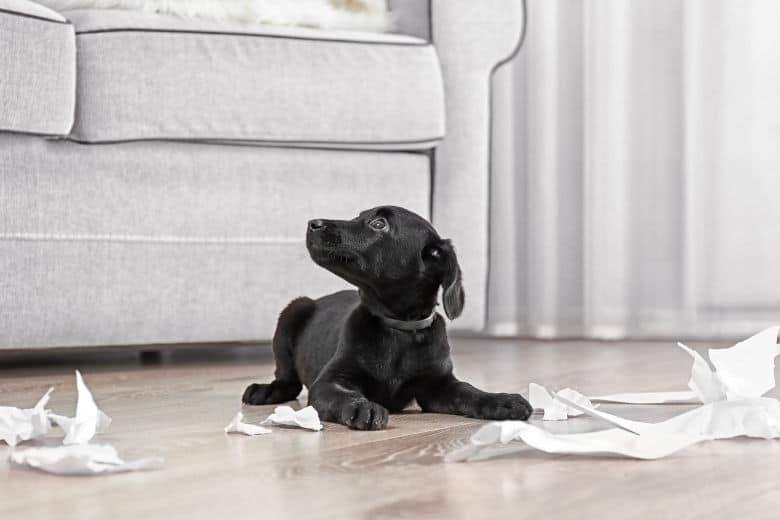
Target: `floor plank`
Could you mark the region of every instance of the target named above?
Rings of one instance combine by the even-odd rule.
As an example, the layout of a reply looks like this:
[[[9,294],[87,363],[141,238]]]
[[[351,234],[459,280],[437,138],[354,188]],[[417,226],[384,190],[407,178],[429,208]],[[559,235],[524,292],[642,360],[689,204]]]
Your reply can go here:
[[[7,446],[0,447],[0,518],[120,519],[197,518],[525,518],[723,518],[730,517],[775,518],[780,507],[780,478],[776,463],[780,447],[775,441],[739,440],[715,442],[694,446],[670,458],[652,462],[617,459],[552,456],[517,446],[498,459],[468,464],[444,464],[443,455],[464,443],[483,422],[465,418],[408,411],[391,417],[390,428],[379,432],[354,432],[330,423],[319,433],[290,429],[255,438],[223,435],[222,428],[239,408],[241,391],[250,382],[270,379],[274,367],[268,346],[165,353],[161,364],[141,365],[135,353],[50,353],[28,357],[0,356],[0,405],[32,406],[50,385],[56,387],[49,408],[71,415],[76,402],[73,369],[80,368],[101,407],[115,419],[110,431],[96,439],[115,445],[126,459],[155,454],[166,458],[164,470],[93,478],[64,478],[7,467]],[[455,366],[459,376],[491,391],[525,391],[530,380],[555,388],[570,386],[589,393],[684,389],[689,373],[690,359],[670,343],[531,342],[512,340],[455,339]],[[631,418],[653,420],[672,416],[688,407],[604,405],[604,409]],[[604,426],[587,417],[561,423],[544,423],[547,428],[562,432],[598,429]],[[263,418],[274,407],[252,407],[245,410],[250,420]]]

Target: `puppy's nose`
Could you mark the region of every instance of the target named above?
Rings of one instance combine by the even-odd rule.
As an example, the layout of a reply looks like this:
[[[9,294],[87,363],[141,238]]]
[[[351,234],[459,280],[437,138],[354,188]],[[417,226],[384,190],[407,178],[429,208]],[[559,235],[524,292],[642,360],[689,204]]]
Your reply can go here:
[[[316,220],[310,220],[308,224],[308,227],[309,231],[313,232],[318,231],[324,228],[325,228],[325,224],[323,220],[319,219],[314,219]]]

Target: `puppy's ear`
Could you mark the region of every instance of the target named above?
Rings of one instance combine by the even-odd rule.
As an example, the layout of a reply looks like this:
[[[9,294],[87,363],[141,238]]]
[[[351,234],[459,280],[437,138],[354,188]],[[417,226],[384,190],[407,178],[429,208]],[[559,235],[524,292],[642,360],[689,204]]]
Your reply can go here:
[[[448,318],[453,320],[460,316],[464,307],[465,297],[464,291],[462,285],[462,275],[453,246],[449,240],[442,240],[437,243],[431,245],[427,247],[424,253],[426,260],[435,264],[440,275],[441,279],[441,286],[443,290],[443,304],[445,312]]]

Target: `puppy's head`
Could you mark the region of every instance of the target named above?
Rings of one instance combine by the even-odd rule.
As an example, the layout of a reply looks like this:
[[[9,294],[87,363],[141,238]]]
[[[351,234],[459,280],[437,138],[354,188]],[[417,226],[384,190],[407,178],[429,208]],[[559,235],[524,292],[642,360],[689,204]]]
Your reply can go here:
[[[307,247],[312,258],[316,263],[361,289],[361,293],[373,299],[396,315],[405,318],[416,315],[435,301],[439,286],[443,289],[444,310],[451,320],[461,315],[464,303],[464,293],[461,281],[461,271],[453,248],[449,240],[441,239],[431,224],[417,214],[399,207],[383,206],[364,211],[353,220],[334,220],[318,219],[309,221],[307,232]]]

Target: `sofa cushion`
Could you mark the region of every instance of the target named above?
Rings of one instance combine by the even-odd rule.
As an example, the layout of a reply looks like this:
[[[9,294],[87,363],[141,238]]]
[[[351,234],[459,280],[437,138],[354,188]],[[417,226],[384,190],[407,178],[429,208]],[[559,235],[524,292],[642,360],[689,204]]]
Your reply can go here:
[[[26,0],[0,0],[0,12],[17,15],[25,16],[46,21],[53,21],[63,23],[67,23],[66,18],[60,14],[44,6],[32,1]]]
[[[443,86],[436,51],[427,41],[409,36],[291,28],[221,24],[144,13],[101,10],[66,11],[76,27],[79,57],[78,108],[72,139],[84,142],[111,142],[148,139],[249,141],[270,144],[355,148],[424,149],[436,144],[444,134]]]
[[[73,123],[75,100],[76,47],[73,27],[63,16],[36,3],[24,0],[0,0],[0,95],[0,131],[6,131],[47,135],[63,135],[68,133]]]

